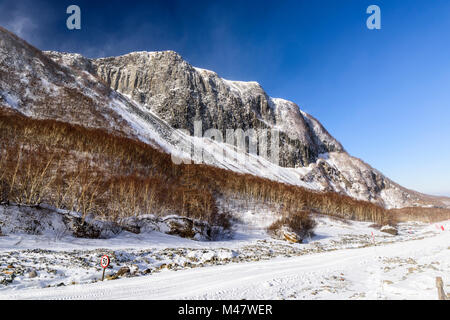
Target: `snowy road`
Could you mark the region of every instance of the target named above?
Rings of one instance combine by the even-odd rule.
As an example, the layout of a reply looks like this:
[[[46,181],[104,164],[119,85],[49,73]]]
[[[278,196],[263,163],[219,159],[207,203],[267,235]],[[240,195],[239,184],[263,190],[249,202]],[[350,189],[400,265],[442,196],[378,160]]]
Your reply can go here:
[[[264,261],[234,264],[176,271],[165,271],[154,275],[64,287],[39,289],[15,290],[0,293],[0,299],[243,299],[414,299],[436,299],[435,276],[442,276],[446,285],[446,291],[450,291],[450,232],[442,232],[434,237],[380,246],[355,249],[347,249],[289,258],[280,258]]]

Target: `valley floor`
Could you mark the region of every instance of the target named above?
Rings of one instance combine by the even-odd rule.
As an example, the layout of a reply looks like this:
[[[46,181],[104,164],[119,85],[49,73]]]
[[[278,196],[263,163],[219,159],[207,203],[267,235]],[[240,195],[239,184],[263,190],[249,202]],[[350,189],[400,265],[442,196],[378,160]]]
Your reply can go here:
[[[17,275],[8,281],[5,274],[0,274],[0,299],[437,299],[435,276],[444,278],[445,290],[450,293],[450,221],[434,224],[406,223],[400,225],[398,236],[387,235],[369,227],[369,223],[347,222],[320,217],[315,237],[304,244],[291,244],[270,239],[260,230],[238,230],[234,240],[214,242],[205,242],[186,240],[154,232],[145,236],[123,235],[111,240],[63,239],[52,239],[41,236],[7,236],[0,239],[0,270],[13,270]],[[124,266],[130,267],[132,276],[100,282],[99,257],[105,253],[112,257],[112,268],[107,270],[108,275]],[[26,276],[33,268],[37,272],[35,277]],[[437,227],[443,225],[445,232]]]

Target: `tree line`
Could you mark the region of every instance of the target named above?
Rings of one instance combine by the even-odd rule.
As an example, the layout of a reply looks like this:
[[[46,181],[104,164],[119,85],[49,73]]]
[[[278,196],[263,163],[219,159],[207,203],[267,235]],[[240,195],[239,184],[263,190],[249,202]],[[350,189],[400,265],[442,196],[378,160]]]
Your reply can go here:
[[[392,220],[392,213],[378,205],[333,192],[318,192],[297,186],[290,185],[247,174],[242,174],[206,165],[187,164],[175,165],[170,156],[140,141],[101,129],[91,129],[54,120],[42,120],[32,119],[16,113],[0,110],[0,202],[34,206],[45,204],[58,208],[79,212],[84,216],[91,214],[103,219],[114,219],[145,214],[167,215],[176,214],[202,220],[219,225],[229,225],[229,221],[218,208],[218,198],[230,201],[237,198],[251,203],[255,201],[276,205],[279,215],[284,217],[301,212],[320,213],[355,220],[387,223]]]

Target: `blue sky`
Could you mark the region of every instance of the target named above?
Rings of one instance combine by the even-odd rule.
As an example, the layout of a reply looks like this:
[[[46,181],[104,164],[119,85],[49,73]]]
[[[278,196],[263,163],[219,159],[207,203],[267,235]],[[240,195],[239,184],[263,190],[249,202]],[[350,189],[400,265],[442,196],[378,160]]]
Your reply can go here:
[[[418,1],[391,0],[387,1],[344,0],[338,1],[212,1],[52,1],[0,0],[0,25],[10,29],[40,49],[78,52],[89,57],[112,56],[139,50],[175,50],[193,65],[213,70],[226,79],[258,81],[271,96],[289,99],[319,119],[332,135],[342,142],[348,152],[364,160],[404,186],[426,193],[450,195],[450,0]],[[81,7],[81,31],[69,31],[66,27],[66,7],[75,3]],[[366,25],[366,7],[376,3],[381,9],[381,30],[367,30]]]

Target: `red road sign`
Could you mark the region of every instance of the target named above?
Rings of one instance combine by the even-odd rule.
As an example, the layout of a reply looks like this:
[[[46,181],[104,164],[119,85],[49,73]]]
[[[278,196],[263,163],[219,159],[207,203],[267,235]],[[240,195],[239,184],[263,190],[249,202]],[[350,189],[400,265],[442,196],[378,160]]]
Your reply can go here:
[[[105,255],[101,257],[101,265],[103,269],[104,267],[104,269],[108,267],[110,263],[110,260],[108,256],[106,255]]]

